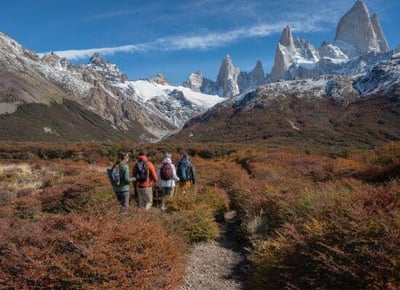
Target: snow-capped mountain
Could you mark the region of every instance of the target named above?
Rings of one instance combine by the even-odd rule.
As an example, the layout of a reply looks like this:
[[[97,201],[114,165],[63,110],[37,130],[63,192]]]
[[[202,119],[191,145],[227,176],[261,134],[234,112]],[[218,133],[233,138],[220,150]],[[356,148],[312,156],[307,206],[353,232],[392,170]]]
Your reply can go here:
[[[354,82],[354,86],[359,92],[363,96],[373,95],[382,96],[387,96],[393,100],[400,100],[400,51],[392,56],[388,61],[384,61],[373,67],[371,71],[363,76],[359,78]]]
[[[287,25],[283,30],[281,37],[277,45],[273,67],[269,75],[265,74],[261,61],[258,61],[253,71],[249,73],[245,72],[234,66],[232,59],[228,54],[222,61],[217,79],[215,82],[204,77],[201,72],[191,74],[183,86],[208,94],[215,94],[229,98],[255,88],[263,83],[285,80],[312,78],[329,74],[350,76],[363,73],[384,59],[388,59],[393,53],[389,47],[377,14],[370,15],[367,7],[363,1],[357,0],[351,9],[339,20],[334,41],[330,42],[324,41],[318,49],[313,44],[306,40],[293,37],[291,25]]]
[[[375,14],[370,16],[368,9],[363,1],[358,0],[348,12],[338,22],[335,39],[333,42],[324,42],[318,50],[309,41],[299,39],[293,40],[292,31],[290,25],[284,29],[276,50],[274,65],[269,78],[270,81],[287,80],[291,80],[301,78],[311,78],[327,74],[352,75],[361,73],[375,65],[383,59],[387,59],[392,55],[385,36],[381,27],[378,15]]]
[[[353,45],[357,54],[364,54],[371,51],[380,52],[385,52],[389,51],[389,46],[381,27],[379,19],[377,14],[370,16],[370,14],[367,7],[363,1],[358,0],[353,6],[340,20],[337,26],[335,41],[341,41]]]
[[[286,146],[290,144],[297,146],[304,143],[308,146],[327,146],[331,148],[337,146],[354,146],[367,147],[393,140],[400,140],[400,130],[398,126],[400,119],[400,52],[387,59],[382,61],[363,76],[352,76],[324,75],[317,78],[277,82],[264,84],[250,91],[233,97],[215,106],[202,115],[196,117],[187,123],[181,132],[171,137],[196,142],[208,142],[212,141],[225,142],[265,142]]]
[[[266,76],[261,61],[257,61],[254,69],[249,73],[242,71],[237,67],[234,66],[232,59],[230,55],[226,55],[221,64],[216,82],[215,82],[204,77],[201,72],[192,73],[186,81],[181,85],[200,92],[208,94],[213,94],[221,96],[225,98],[229,98],[247,90],[252,89],[266,82]]]
[[[103,60],[99,54],[94,54],[87,65],[74,66],[67,59],[58,57],[55,53],[46,54],[41,57],[26,49],[6,35],[1,32],[0,37],[0,72],[3,76],[0,82],[0,113],[14,113],[20,105],[35,103],[49,105],[53,103],[62,104],[64,100],[72,101],[107,121],[121,134],[130,132],[126,138],[141,141],[156,141],[182,127],[184,123],[194,116],[203,112],[223,99],[215,95],[208,95],[183,87],[171,86],[165,78],[158,76],[151,80],[129,81],[126,75],[116,65]],[[47,127],[51,129],[50,123]],[[57,131],[54,127],[52,131]]]

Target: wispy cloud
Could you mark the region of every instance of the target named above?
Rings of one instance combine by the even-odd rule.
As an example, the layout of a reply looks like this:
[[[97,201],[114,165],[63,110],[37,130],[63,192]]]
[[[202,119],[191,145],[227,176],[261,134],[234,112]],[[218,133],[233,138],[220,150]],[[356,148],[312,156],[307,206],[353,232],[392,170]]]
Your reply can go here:
[[[272,24],[263,24],[229,31],[196,35],[188,35],[170,37],[164,38],[160,38],[154,41],[150,42],[113,47],[95,48],[76,50],[53,51],[58,55],[73,60],[75,60],[87,58],[97,52],[103,55],[113,55],[117,53],[136,53],[154,51],[170,51],[193,50],[205,50],[224,46],[239,40],[248,38],[263,37],[276,33],[280,33],[287,23],[276,23]],[[321,29],[313,24],[298,22],[300,23],[291,23],[295,30],[300,31],[313,31]]]
[[[76,49],[57,51],[52,51],[60,57],[64,57],[68,59],[73,60],[83,59],[91,57],[95,52],[100,53],[103,55],[113,55],[117,53],[130,53],[144,51],[148,50],[148,46],[145,44],[139,44],[135,45],[127,45],[116,47],[93,48],[87,49],[82,49],[80,50]],[[39,53],[40,57],[49,52]]]
[[[101,13],[94,14],[88,17],[86,20],[102,20],[121,17],[121,16],[138,15],[140,14],[143,15],[154,13],[155,13],[161,9],[160,4],[158,3],[147,3],[144,5],[129,7],[121,8]]]

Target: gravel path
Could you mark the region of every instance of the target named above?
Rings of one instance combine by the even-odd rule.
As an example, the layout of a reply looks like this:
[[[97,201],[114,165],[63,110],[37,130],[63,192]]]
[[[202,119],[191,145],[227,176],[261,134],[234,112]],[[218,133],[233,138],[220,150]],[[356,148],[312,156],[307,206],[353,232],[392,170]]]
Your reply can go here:
[[[226,222],[221,225],[221,238],[217,241],[212,241],[195,244],[193,250],[189,256],[188,263],[186,270],[187,273],[184,285],[180,290],[229,290],[244,289],[243,284],[241,280],[240,273],[246,260],[242,247],[238,243],[235,237],[234,212],[226,213]]]

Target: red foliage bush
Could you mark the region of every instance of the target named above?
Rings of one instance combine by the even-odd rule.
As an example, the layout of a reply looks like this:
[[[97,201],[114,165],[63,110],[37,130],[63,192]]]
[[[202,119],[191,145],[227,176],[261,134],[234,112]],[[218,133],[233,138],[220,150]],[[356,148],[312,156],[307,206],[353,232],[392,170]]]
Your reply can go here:
[[[137,289],[174,289],[180,285],[183,273],[183,266],[179,249],[160,227],[151,224],[138,217],[129,216],[121,220],[113,214],[105,216],[94,215],[85,217],[78,215],[56,216],[44,219],[34,223],[20,223],[5,231],[6,225],[0,228],[0,262],[2,266],[0,270],[0,286],[20,289],[29,288],[64,289],[68,288]]]
[[[252,258],[254,269],[251,281],[255,284],[257,289],[269,288],[274,289],[394,289],[400,288],[400,249],[398,243],[400,237],[399,208],[399,196],[388,191],[392,188],[375,188],[371,186],[355,195],[338,197],[337,201],[330,206],[318,209],[319,215],[310,217],[305,223],[287,224],[279,230],[275,237],[260,244],[256,253]]]

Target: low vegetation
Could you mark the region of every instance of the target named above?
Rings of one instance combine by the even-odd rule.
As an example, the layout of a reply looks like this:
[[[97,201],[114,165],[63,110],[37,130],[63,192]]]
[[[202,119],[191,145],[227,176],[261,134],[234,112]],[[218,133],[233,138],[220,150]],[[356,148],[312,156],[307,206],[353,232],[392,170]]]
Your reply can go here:
[[[296,150],[271,147],[231,145],[163,144],[140,146],[151,153],[150,158],[157,165],[164,151],[171,151],[175,161],[184,150],[191,154],[198,173],[195,186],[187,194],[179,193],[167,203],[167,209],[164,213],[155,208],[148,212],[138,209],[133,201],[126,217],[119,216],[119,208],[105,174],[105,169],[121,149],[139,150],[138,145],[125,143],[114,144],[80,143],[72,144],[40,143],[1,143],[0,148],[0,287],[29,288],[52,288],[177,289],[184,278],[185,254],[190,251],[190,244],[219,237],[218,223],[228,209],[236,209],[238,219],[238,233],[249,252],[250,267],[244,275],[250,289],[400,289],[400,281],[400,143],[390,143],[370,151],[339,150],[335,152],[315,152],[310,149]]]

